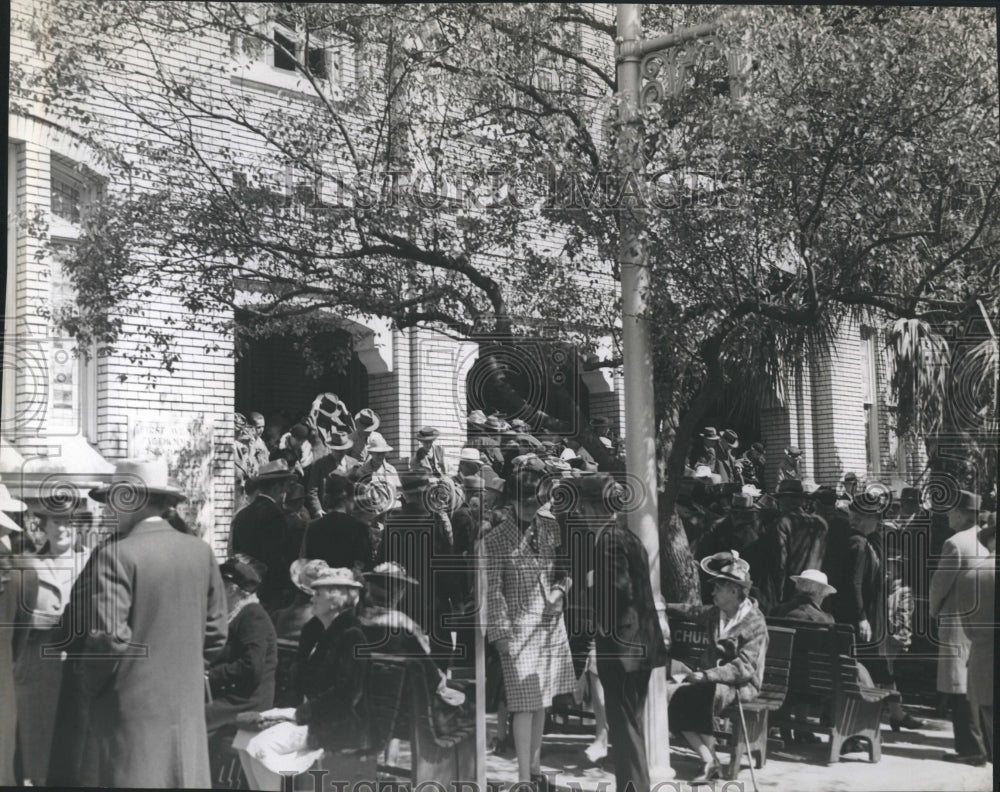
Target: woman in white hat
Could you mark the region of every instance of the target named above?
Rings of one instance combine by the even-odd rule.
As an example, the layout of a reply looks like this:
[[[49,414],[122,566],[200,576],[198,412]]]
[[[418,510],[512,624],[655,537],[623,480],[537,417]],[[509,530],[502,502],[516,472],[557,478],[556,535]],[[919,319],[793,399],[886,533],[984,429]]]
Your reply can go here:
[[[18,701],[18,729],[24,778],[36,786],[45,785],[63,674],[63,663],[60,657],[42,652],[45,645],[57,646],[63,643],[63,632],[59,628],[73,585],[87,562],[89,551],[81,544],[78,532],[81,510],[80,497],[67,492],[64,497],[32,500],[27,508],[37,519],[46,539],[35,556],[27,559],[37,578],[38,588],[31,610],[30,624],[15,670]]]
[[[685,672],[682,668],[672,669],[674,679],[683,684],[671,691],[668,716],[671,728],[681,732],[703,761],[702,771],[691,784],[710,784],[721,776],[721,765],[715,753],[714,719],[738,697],[742,701],[751,701],[759,695],[763,680],[764,662],[768,639],[767,626],[755,600],[748,596],[752,583],[749,564],[735,552],[720,552],[702,559],[701,568],[713,579],[712,605],[667,604],[667,614],[702,623],[709,638],[701,670]]]

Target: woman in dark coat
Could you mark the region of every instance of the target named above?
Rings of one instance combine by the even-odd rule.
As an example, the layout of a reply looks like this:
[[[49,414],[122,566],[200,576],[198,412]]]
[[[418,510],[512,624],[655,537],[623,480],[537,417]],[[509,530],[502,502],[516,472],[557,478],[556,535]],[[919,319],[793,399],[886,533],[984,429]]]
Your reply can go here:
[[[254,595],[262,580],[261,563],[240,553],[220,566],[220,572],[224,581],[228,612],[229,631],[225,647],[206,672],[213,700],[206,706],[206,721],[210,737],[224,725],[236,722],[236,715],[241,712],[266,710],[273,706],[277,660],[277,637],[269,616]]]
[[[312,762],[309,752],[368,751],[370,741],[364,689],[365,665],[360,649],[369,643],[361,627],[356,610],[362,585],[353,571],[345,568],[326,568],[309,582],[314,616],[302,629],[299,651],[299,686],[306,700],[296,708],[276,708],[262,712],[262,720],[280,722],[257,735],[247,747],[247,752],[275,773],[298,769],[295,762],[304,755]],[[340,779],[351,774],[345,769]]]
[[[715,753],[714,718],[737,699],[750,702],[760,694],[768,636],[765,620],[755,601],[747,596],[752,584],[749,565],[734,552],[721,552],[703,559],[700,567],[713,578],[713,605],[667,604],[667,614],[702,623],[708,636],[708,645],[702,661],[702,669],[683,675],[681,686],[673,691],[669,701],[668,721],[673,729],[681,731],[703,761],[702,773],[691,784],[708,784],[721,776],[721,765]],[[679,669],[673,669],[675,679]]]

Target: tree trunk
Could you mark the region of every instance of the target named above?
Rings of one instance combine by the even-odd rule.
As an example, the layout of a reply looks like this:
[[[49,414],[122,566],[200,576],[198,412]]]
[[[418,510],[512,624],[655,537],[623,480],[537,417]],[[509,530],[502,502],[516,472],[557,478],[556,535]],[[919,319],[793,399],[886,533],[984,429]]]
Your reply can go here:
[[[690,548],[682,522],[677,514],[671,514],[668,518],[660,520],[661,590],[666,601],[672,603],[701,604],[700,580],[697,565]]]

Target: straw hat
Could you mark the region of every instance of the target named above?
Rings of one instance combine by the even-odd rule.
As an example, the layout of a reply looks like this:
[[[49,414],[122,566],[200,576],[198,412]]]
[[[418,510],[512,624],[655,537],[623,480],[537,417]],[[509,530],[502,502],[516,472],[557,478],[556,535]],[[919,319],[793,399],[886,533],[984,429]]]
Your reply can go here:
[[[163,495],[172,497],[180,502],[188,499],[177,484],[169,479],[166,461],[162,457],[151,460],[122,460],[117,462],[109,484],[89,491],[90,498],[100,503],[106,503],[110,492],[117,487],[126,487],[153,495]]]
[[[335,430],[330,430],[325,444],[329,450],[346,450],[352,448],[355,443],[350,438],[348,434]]]
[[[829,585],[827,575],[821,571],[814,569],[806,569],[801,574],[790,576],[790,579],[794,582],[797,589],[807,591],[818,591],[826,597],[837,592],[836,587]]]
[[[363,585],[355,576],[354,572],[350,569],[342,567],[336,568],[327,567],[326,569],[321,570],[317,576],[311,581],[311,588],[314,590],[321,587],[345,587],[361,589]]]
[[[416,435],[417,440],[433,440],[440,436],[439,430],[434,427],[428,426],[424,426],[419,429]]]

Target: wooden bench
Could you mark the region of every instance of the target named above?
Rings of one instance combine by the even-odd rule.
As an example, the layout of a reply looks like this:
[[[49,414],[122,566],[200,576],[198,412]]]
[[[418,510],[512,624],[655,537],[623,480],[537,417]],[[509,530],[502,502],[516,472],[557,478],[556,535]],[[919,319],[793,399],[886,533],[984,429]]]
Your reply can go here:
[[[746,724],[746,740],[736,702],[720,714],[732,723],[732,731],[716,734],[725,741],[730,754],[728,773],[729,780],[738,777],[748,741],[750,746],[750,758],[758,769],[763,768],[767,760],[769,713],[778,711],[784,702],[788,689],[795,631],[787,628],[768,626],[769,641],[766,653],[762,688],[758,697],[750,702],[743,702],[742,707]],[[701,624],[671,618],[671,655],[693,669],[702,668],[702,661],[708,646],[708,636]]]
[[[730,752],[729,779],[737,779],[748,742],[751,760],[759,770],[766,765],[770,713],[779,710],[784,702],[788,691],[795,632],[786,628],[768,626],[769,641],[766,654],[762,687],[758,697],[752,701],[741,703],[746,725],[746,740],[744,739],[743,728],[738,707],[735,703],[721,713],[732,722],[732,730],[728,737],[728,745]]]
[[[375,744],[381,753],[392,738],[408,740],[411,750],[411,766],[408,770],[384,764],[378,766],[379,771],[409,778],[413,787],[424,782],[445,779],[474,782],[476,777],[476,726],[474,717],[445,734],[438,731],[433,706],[433,693],[430,689],[425,671],[417,661],[388,655],[373,654],[369,661],[367,688],[369,709]],[[466,695],[474,695],[471,687]]]
[[[847,739],[857,737],[867,742],[870,761],[880,762],[881,754],[880,724],[883,708],[892,691],[861,685],[858,680],[857,662],[852,656],[854,648],[853,630],[849,625],[837,624],[827,625],[788,619],[769,619],[772,624],[795,630],[795,637],[790,676],[788,702],[775,714],[773,725],[817,731],[817,726],[800,708],[809,704],[819,713],[818,730],[830,736],[829,764],[839,761],[842,745]]]

